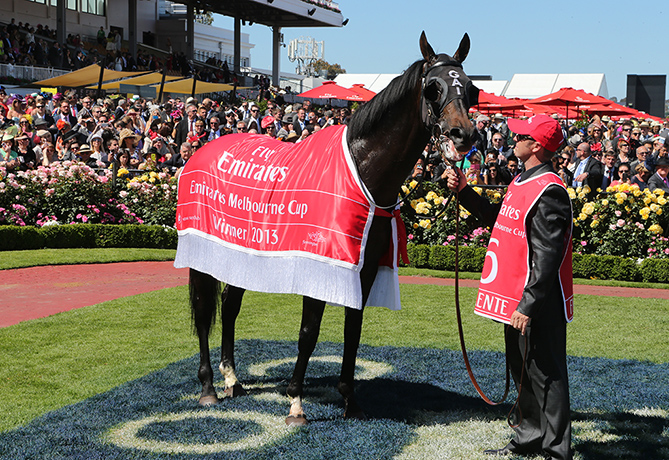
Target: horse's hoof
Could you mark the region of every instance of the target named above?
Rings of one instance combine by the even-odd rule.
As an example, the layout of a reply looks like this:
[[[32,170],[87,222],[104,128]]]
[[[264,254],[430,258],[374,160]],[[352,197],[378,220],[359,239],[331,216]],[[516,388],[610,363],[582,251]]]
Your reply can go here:
[[[247,393],[244,389],[241,384],[236,384],[232,387],[229,387],[224,390],[225,395],[228,397],[236,397],[245,396],[248,394]]]
[[[300,414],[296,415],[289,415],[285,420],[287,426],[291,427],[295,427],[306,426],[308,423],[306,416],[303,414]]]
[[[220,401],[216,395],[210,395],[208,396],[202,396],[199,400],[199,404],[203,406],[210,406],[219,404]]]
[[[356,410],[358,411],[346,411],[344,414],[344,418],[347,419],[353,419],[363,421],[369,420],[365,413],[361,410]]]

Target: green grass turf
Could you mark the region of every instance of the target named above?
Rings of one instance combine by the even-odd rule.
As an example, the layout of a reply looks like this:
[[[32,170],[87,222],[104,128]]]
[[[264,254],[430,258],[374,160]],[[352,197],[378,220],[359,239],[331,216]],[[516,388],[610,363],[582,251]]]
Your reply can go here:
[[[119,299],[0,329],[0,428],[0,432],[18,426],[45,412],[77,402],[154,371],[197,352],[197,342],[191,331],[187,287],[183,286]],[[568,328],[568,354],[578,356],[669,362],[669,301],[577,295],[576,300],[576,319]],[[394,313],[383,308],[367,308],[361,342],[374,346],[383,345],[458,349],[453,287],[402,285],[403,310]],[[243,308],[237,322],[237,339],[297,340],[302,300],[296,295],[274,295],[249,292],[245,296]],[[474,315],[472,307],[476,293],[474,288],[461,288],[464,327],[468,349],[503,350],[502,326]],[[327,307],[319,340],[342,342],[344,310],[338,307]],[[211,347],[220,347],[220,327],[212,333]],[[500,375],[504,366],[500,361]]]
[[[2,251],[0,259],[0,270],[30,267],[34,266],[53,265],[99,263],[146,261],[161,261],[174,259],[176,251],[169,249],[122,248],[75,248],[71,249],[50,249],[15,251]]]

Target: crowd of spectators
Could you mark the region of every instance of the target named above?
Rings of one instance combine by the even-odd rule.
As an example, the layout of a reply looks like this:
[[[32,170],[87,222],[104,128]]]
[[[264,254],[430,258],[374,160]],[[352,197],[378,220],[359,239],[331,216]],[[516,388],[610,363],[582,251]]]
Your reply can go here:
[[[575,125],[568,126],[565,121],[561,120],[565,142],[553,159],[554,168],[567,187],[588,187],[591,197],[610,186],[621,184],[637,184],[642,191],[647,187],[652,191],[659,188],[669,193],[669,160],[668,153],[669,119],[663,123],[649,119],[632,118],[615,121],[606,116],[595,115],[582,127]],[[523,165],[513,153],[514,135],[509,130],[504,116],[500,113],[491,117],[476,112],[471,120],[475,127],[476,142],[461,166],[470,184],[488,186],[505,186],[523,170]],[[409,177],[418,180],[429,180],[445,187],[446,183],[445,165],[432,145],[428,145]]]
[[[279,104],[276,99],[257,101],[244,100],[236,104],[219,103],[209,98],[170,99],[163,104],[138,97],[96,99],[88,95],[79,96],[73,91],[52,96],[42,93],[24,97],[7,93],[0,87],[0,165],[9,170],[25,170],[59,161],[81,161],[94,168],[109,168],[115,165],[126,174],[135,174],[142,170],[163,170],[176,175],[191,156],[207,143],[221,136],[236,133],[255,133],[268,136],[286,142],[300,142],[313,133],[328,125],[347,123],[350,113],[348,109],[312,108],[308,100],[298,104]]]

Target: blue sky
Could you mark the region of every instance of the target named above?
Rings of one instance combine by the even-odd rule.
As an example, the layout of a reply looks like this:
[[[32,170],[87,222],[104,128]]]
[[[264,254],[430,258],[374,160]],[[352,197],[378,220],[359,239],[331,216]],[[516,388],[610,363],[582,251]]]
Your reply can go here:
[[[343,28],[284,28],[285,43],[301,36],[309,36],[325,43],[325,61],[338,63],[349,73],[400,73],[421,56],[418,41],[423,29],[435,51],[453,55],[465,31],[469,34],[472,42],[471,50],[464,66],[466,73],[473,75],[492,75],[494,80],[508,80],[516,73],[605,73],[610,97],[626,97],[627,74],[669,74],[669,53],[667,49],[669,30],[669,1],[656,2],[568,0],[557,2],[514,0],[507,2],[486,0],[453,2],[420,0],[340,0],[339,5],[344,18],[351,19]],[[266,25],[243,26],[243,33],[250,33],[250,42],[256,45],[251,54],[252,67],[271,69],[271,31]],[[281,69],[293,73],[296,66],[287,59],[286,48],[282,48]],[[217,16],[213,25],[233,29],[232,18]]]

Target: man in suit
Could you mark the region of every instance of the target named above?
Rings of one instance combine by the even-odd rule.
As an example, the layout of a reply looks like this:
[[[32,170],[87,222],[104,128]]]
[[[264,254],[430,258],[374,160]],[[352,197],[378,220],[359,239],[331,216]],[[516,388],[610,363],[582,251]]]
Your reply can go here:
[[[191,104],[186,106],[185,110],[187,116],[178,123],[174,129],[173,138],[175,139],[175,143],[180,146],[187,141],[189,133],[194,133],[196,129],[195,124],[198,119],[197,116],[197,107]]]
[[[252,105],[249,112],[250,113],[249,117],[243,120],[245,122],[246,126],[249,131],[254,130],[261,135],[264,131],[261,124],[262,120],[262,116],[260,115],[260,111],[258,105]]]
[[[293,129],[298,136],[300,136],[302,132],[306,127],[308,123],[306,116],[306,112],[304,108],[299,108],[296,115],[293,118]]]
[[[604,154],[603,163],[603,174],[601,186],[601,190],[605,191],[607,187],[611,184],[611,182],[617,178],[617,169],[615,165],[616,161],[616,155],[613,151],[608,151]]]
[[[55,123],[59,120],[63,120],[68,122],[72,128],[78,123],[76,116],[72,113],[69,101],[63,99],[60,104],[59,109],[54,116]]]
[[[169,159],[162,163],[162,168],[168,168],[171,173],[176,173],[180,171],[187,162],[192,155],[192,145],[188,142],[183,142],[180,147],[179,153],[174,155]]]
[[[481,283],[479,297],[502,299],[512,313],[505,328],[505,339],[507,363],[518,388],[518,409],[513,415],[515,437],[503,448],[483,451],[491,455],[540,455],[544,458],[566,460],[573,459],[571,447],[571,421],[568,372],[566,358],[566,323],[571,320],[573,288],[571,273],[571,248],[572,215],[570,198],[560,178],[554,174],[551,159],[565,139],[557,121],[545,115],[536,115],[528,121],[509,119],[509,129],[516,134],[516,154],[527,169],[510,185],[503,204],[492,204],[468,186],[464,174],[456,169],[448,169],[448,188],[459,193],[460,203],[483,223],[492,229],[492,236],[484,269],[490,272]],[[494,267],[499,256],[499,267],[515,265],[519,269],[504,275]]]
[[[664,157],[660,157],[655,167],[655,173],[648,180],[648,188],[651,192],[658,188],[662,190],[666,193],[669,193],[669,180],[667,177],[669,174],[669,159]]]
[[[603,165],[597,159],[592,156],[590,145],[586,142],[581,142],[577,148],[577,159],[572,186],[576,187],[581,186],[588,186],[591,190],[590,195],[593,196],[601,185],[603,174]]]

